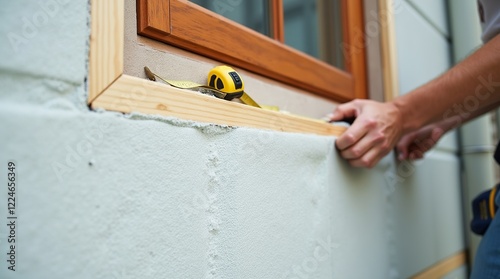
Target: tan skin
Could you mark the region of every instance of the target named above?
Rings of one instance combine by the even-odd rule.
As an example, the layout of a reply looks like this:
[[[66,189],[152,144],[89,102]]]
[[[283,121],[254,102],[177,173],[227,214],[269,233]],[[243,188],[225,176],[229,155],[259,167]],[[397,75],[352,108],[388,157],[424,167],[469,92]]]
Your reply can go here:
[[[355,117],[356,119],[343,135],[337,139],[336,146],[342,156],[354,167],[373,167],[396,146],[400,160],[421,158],[446,132],[472,119],[500,106],[500,34],[486,44],[473,54],[438,78],[393,101],[384,103],[368,100],[355,100],[338,106],[331,116],[331,121],[340,121],[347,118]]]

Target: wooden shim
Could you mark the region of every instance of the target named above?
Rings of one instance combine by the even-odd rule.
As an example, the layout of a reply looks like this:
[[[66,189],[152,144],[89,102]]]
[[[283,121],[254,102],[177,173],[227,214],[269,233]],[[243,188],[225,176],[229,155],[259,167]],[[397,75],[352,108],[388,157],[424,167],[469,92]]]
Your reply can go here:
[[[412,277],[412,279],[428,279],[441,278],[446,275],[460,267],[466,264],[467,260],[466,251],[461,252],[456,254],[450,257],[439,262],[427,269]]]
[[[124,0],[91,0],[91,26],[90,49],[89,74],[89,91],[88,102],[89,104],[123,73],[124,41]]]
[[[381,42],[382,66],[385,101],[391,101],[399,95],[399,91],[397,58],[397,54],[394,25],[394,19],[393,0],[379,0],[379,17],[381,29]]]
[[[313,119],[260,109],[237,103],[222,100],[195,92],[179,89],[160,83],[125,75],[123,75],[112,84],[105,92],[97,97],[92,103],[93,110],[99,108],[127,113],[136,112],[175,117],[200,122],[273,130],[286,132],[307,133],[320,135],[337,136],[341,135],[346,127],[336,126]]]

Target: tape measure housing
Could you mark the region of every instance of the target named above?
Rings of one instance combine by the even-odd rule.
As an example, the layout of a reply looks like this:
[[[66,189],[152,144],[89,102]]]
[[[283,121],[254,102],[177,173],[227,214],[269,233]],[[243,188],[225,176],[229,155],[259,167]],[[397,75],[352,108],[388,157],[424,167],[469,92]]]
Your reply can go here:
[[[235,98],[239,98],[243,95],[244,89],[244,85],[243,81],[239,75],[235,70],[228,66],[217,66],[210,71],[208,75],[208,84],[209,86],[226,93],[228,93],[224,99],[231,100]]]
[[[188,81],[181,81],[167,80],[154,73],[146,65],[144,68],[146,76],[152,81],[156,81],[157,78],[174,87],[185,89],[196,90],[204,94],[212,95],[218,98],[230,101],[238,97],[244,104],[260,108],[262,107],[254,101],[249,95],[244,92],[244,85],[243,81],[237,72],[229,66],[217,66],[210,71],[208,75],[208,85],[204,85]]]

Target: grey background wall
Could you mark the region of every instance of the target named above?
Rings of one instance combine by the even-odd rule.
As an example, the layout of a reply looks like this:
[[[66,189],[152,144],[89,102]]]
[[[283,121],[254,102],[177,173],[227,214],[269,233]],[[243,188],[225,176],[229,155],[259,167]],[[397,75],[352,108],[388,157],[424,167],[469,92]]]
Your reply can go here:
[[[0,278],[292,278],[308,276],[322,278],[405,278],[464,248],[459,187],[459,162],[456,143],[452,134],[424,163],[395,165],[390,155],[373,170],[353,170],[335,154],[333,138],[277,133],[241,128],[217,127],[165,118],[89,111],[85,103],[89,30],[89,9],[87,1],[54,1],[10,1],[0,11],[0,36],[7,39],[0,46],[0,143],[1,177],[5,177],[8,160],[15,160],[18,166],[17,209],[18,218],[16,272],[9,271],[5,260],[0,261]],[[402,93],[450,66],[449,47],[445,31],[439,31],[431,21],[432,15],[407,1],[396,17]],[[213,62],[173,50],[158,51],[144,47],[163,59],[159,66],[174,62],[181,74],[199,66],[209,68]],[[298,93],[279,84],[250,75],[250,82],[262,88],[273,88],[287,96]],[[0,226],[1,257],[7,257],[7,226]],[[0,218],[6,220],[7,191],[1,190]],[[419,34],[420,39],[403,48],[410,33]],[[126,62],[138,61],[141,53],[128,52]],[[418,64],[422,59],[406,59],[434,55],[428,64]],[[306,103],[312,112],[319,99]],[[126,1],[127,9],[133,9],[133,1]],[[463,268],[452,275],[464,276]],[[321,106],[325,110],[332,105],[328,103]],[[432,51],[424,49],[431,43]]]
[[[440,141],[435,149],[428,153],[424,161],[410,164],[404,169],[408,174],[408,178],[404,178],[403,186],[396,192],[398,203],[401,202],[396,214],[403,232],[398,234],[401,238],[398,247],[402,247],[401,258],[403,278],[417,272],[419,267],[426,266],[438,260],[443,259],[465,248],[465,238],[463,232],[462,210],[461,199],[461,166],[456,132],[452,132]],[[449,14],[446,0],[430,0],[422,1],[410,0],[395,1],[395,18],[396,36],[398,55],[398,71],[400,80],[400,94],[404,94],[436,77],[453,65],[451,42],[451,32],[448,22]],[[464,267],[459,273],[456,278],[466,278]]]

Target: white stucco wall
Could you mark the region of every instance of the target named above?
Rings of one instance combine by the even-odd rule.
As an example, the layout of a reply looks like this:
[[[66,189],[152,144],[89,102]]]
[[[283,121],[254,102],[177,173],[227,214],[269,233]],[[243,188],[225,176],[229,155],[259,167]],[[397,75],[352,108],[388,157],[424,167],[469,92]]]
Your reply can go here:
[[[455,240],[456,216],[448,212],[455,209],[453,201],[443,203],[433,192],[428,173],[439,168],[432,165],[410,174],[387,158],[373,170],[354,170],[338,157],[333,147],[334,138],[205,125],[165,118],[90,111],[85,103],[89,28],[89,10],[87,1],[10,1],[0,11],[0,37],[5,38],[0,46],[0,177],[6,177],[8,160],[14,160],[17,165],[16,214],[16,272],[7,269],[7,225],[0,226],[0,278],[374,278],[403,278],[410,272],[417,272],[461,247]],[[413,221],[414,215],[402,219],[398,212],[413,213],[420,217],[408,239],[425,244],[410,259],[399,244],[400,228]],[[432,232],[425,229],[439,222],[429,218],[429,204],[451,219],[451,223]],[[7,191],[1,186],[0,219],[7,224]],[[444,180],[443,192],[454,184]],[[452,164],[446,171],[454,174],[456,165]]]
[[[332,274],[350,274],[356,278],[377,274],[376,278],[385,278],[388,266],[385,245],[383,177],[374,172],[363,171],[349,172],[345,163],[333,152],[333,138],[273,133],[262,131],[202,126],[195,128],[155,120],[127,119],[107,114],[97,114],[12,105],[2,106],[2,121],[4,128],[16,131],[0,137],[4,156],[15,160],[18,166],[17,211],[18,218],[16,272],[9,272],[4,260],[1,265],[2,278],[290,278],[301,272],[326,279]],[[364,269],[355,268],[360,259],[364,262]],[[2,216],[7,216],[5,205],[1,210]],[[2,229],[2,240],[6,239],[6,230]],[[226,148],[236,144],[243,149]],[[5,190],[1,197],[6,200]],[[348,174],[339,176],[339,171]]]

